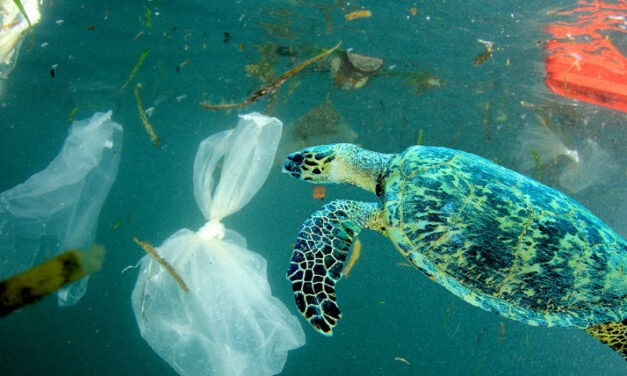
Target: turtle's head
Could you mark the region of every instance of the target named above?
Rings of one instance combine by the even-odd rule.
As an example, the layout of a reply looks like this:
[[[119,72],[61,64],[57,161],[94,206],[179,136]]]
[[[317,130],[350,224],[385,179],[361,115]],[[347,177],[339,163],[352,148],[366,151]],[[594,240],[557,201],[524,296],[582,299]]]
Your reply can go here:
[[[321,182],[333,182],[331,179],[331,171],[333,167],[332,163],[336,158],[333,145],[323,145],[321,146],[310,147],[288,155],[283,167],[283,171],[295,177],[303,180]]]
[[[374,193],[378,177],[383,171],[391,155],[382,154],[366,150],[352,144],[343,143],[310,147],[288,155],[282,171],[300,179],[320,183],[349,183],[360,187]]]

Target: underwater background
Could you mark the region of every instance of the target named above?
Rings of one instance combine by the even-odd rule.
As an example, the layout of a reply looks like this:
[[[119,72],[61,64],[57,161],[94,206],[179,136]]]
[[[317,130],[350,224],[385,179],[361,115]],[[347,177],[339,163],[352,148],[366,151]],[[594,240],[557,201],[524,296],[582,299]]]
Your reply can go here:
[[[572,196],[623,236],[627,233],[626,134],[627,114],[556,96],[544,86],[544,26],[558,17],[549,10],[574,5],[575,1],[553,1],[549,9],[544,1],[297,1],[42,1],[42,20],[25,34],[14,69],[1,81],[0,106],[0,192],[11,188],[47,166],[61,148],[72,119],[84,119],[99,111],[113,110],[113,119],[124,126],[124,143],[118,176],[101,211],[96,240],[108,250],[103,269],[91,277],[86,295],[76,305],[61,309],[52,297],[0,320],[0,375],[63,375],[168,375],[176,373],[141,338],[131,306],[131,293],[138,275],[134,266],[145,253],[132,241],[135,236],[156,246],[180,228],[199,229],[205,221],[193,197],[192,165],[199,142],[211,134],[235,126],[238,113],[258,111],[280,118],[286,129],[310,111],[336,110],[341,116],[332,129],[313,125],[298,131],[309,144],[350,140],[371,150],[394,153],[417,143],[450,147],[471,152],[532,176]],[[627,374],[624,359],[581,330],[536,328],[509,320],[468,305],[409,266],[387,239],[367,230],[359,235],[363,252],[351,275],[336,286],[343,315],[331,338],[322,337],[301,320],[307,339],[306,345],[289,353],[283,375],[612,375]],[[268,277],[274,294],[298,315],[285,273],[300,224],[324,202],[313,198],[311,185],[292,179],[276,168],[254,200],[223,223],[247,238],[249,248],[268,259]],[[382,69],[364,87],[354,90],[336,89],[327,65],[314,64],[288,80],[275,94],[241,109],[213,111],[200,108],[200,102],[239,102],[272,78],[341,41],[343,49],[385,60]],[[133,88],[142,82],[141,96],[162,146],[154,147],[139,118]],[[349,186],[327,186],[325,202],[339,197],[370,201],[375,197]],[[303,144],[286,135],[276,163]],[[493,42],[493,56],[480,64],[472,62],[486,50],[481,40]],[[371,16],[349,21],[344,15],[364,8]],[[579,150],[580,159],[574,162],[565,150]],[[130,85],[122,88],[136,66]]]

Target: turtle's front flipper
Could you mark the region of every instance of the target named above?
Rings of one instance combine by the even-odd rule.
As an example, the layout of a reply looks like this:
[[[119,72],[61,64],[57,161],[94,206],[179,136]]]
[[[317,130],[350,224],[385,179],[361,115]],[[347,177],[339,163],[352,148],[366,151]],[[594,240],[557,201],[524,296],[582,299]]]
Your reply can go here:
[[[607,345],[617,352],[621,354],[626,361],[627,359],[627,318],[621,322],[608,323],[592,326],[585,329],[591,335]]]
[[[330,336],[333,328],[342,315],[336,302],[334,285],[341,277],[341,272],[353,239],[364,227],[376,229],[376,225],[379,221],[380,211],[379,204],[358,202],[346,200],[335,200],[324,206],[313,214],[303,225],[298,235],[288,271],[287,276],[292,283],[297,307],[314,328],[323,334]]]

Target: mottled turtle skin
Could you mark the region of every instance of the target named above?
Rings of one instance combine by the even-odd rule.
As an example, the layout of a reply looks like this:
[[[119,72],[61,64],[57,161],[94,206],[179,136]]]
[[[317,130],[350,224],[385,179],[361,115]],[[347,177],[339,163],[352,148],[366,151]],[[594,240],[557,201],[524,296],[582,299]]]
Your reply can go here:
[[[287,274],[292,283],[298,308],[314,327],[323,334],[330,335],[341,314],[336,302],[334,286],[339,279],[353,238],[364,227],[384,234],[416,268],[470,304],[531,325],[584,328],[606,323],[619,323],[623,331],[627,320],[627,242],[585,208],[559,191],[475,155],[447,148],[414,146],[399,154],[380,154],[349,144],[335,144],[308,148],[289,155],[283,170],[297,178],[318,183],[336,182],[353,184],[377,194],[379,201],[370,203],[342,200],[332,201],[313,214],[304,224],[299,234]]]
[[[471,154],[443,148],[413,147],[392,159],[383,177],[385,183],[383,191],[386,234],[402,254],[421,270],[461,298],[474,305],[532,325],[586,328],[591,325],[627,319],[627,245],[623,239],[586,209],[565,195],[536,181]]]

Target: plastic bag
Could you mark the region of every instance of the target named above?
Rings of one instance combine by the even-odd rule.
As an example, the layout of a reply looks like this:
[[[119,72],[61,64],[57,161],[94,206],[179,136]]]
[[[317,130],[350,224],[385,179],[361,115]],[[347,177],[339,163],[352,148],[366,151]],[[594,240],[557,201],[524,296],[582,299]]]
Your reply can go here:
[[[235,231],[225,229],[220,220],[244,206],[262,186],[270,170],[281,134],[282,124],[276,119],[253,113],[241,116],[236,129],[213,135],[201,143],[194,164],[194,191],[197,202],[208,221],[197,233],[187,229],[180,229],[156,249],[159,255],[170,263],[190,290],[187,294],[160,264],[148,255],[142,259],[138,278],[132,297],[132,304],[141,334],[151,347],[181,375],[267,375],[280,373],[286,361],[287,351],[302,346],[305,341],[304,334],[298,321],[277,298],[272,296],[266,273],[266,260],[260,255],[247,249],[245,239]],[[219,184],[214,188],[214,170],[223,159]]]
[[[67,250],[78,248],[87,249],[93,242],[97,220],[104,201],[117,174],[122,144],[122,126],[112,121],[110,111],[106,113],[96,113],[89,120],[74,121],[61,151],[46,169],[33,175],[25,182],[0,194],[0,281]],[[59,305],[70,305],[76,303],[85,292],[88,276],[58,291]]]

